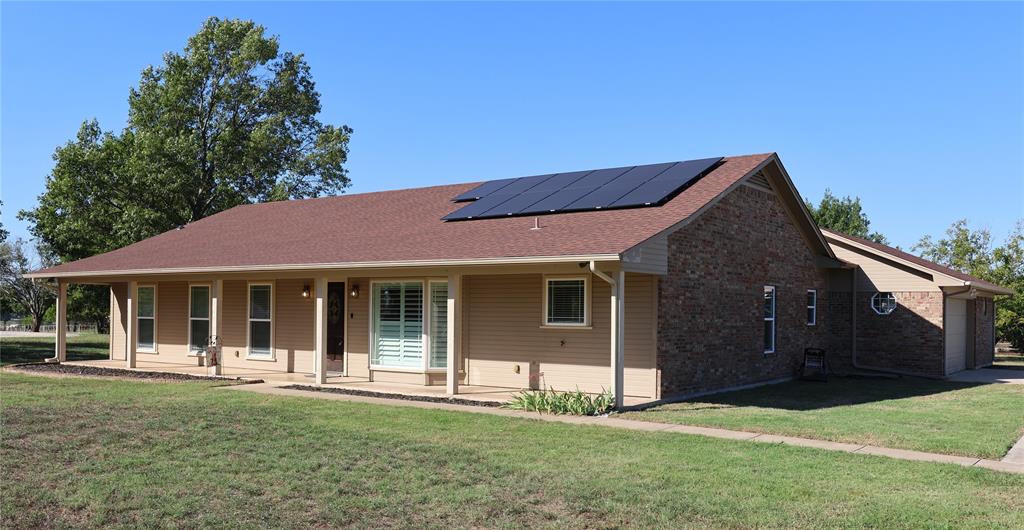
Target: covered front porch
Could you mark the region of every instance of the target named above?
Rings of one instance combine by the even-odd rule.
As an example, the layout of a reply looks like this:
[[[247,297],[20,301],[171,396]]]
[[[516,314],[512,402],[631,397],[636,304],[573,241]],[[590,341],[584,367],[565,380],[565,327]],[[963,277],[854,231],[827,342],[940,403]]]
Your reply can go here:
[[[623,405],[646,402],[659,398],[655,351],[657,282],[653,275],[627,271],[616,262],[576,261],[515,266],[413,267],[335,271],[244,271],[216,274],[156,274],[102,278],[59,278],[57,318],[63,323],[67,309],[66,291],[68,283],[102,283],[111,286],[111,359],[87,362],[94,366],[261,379],[275,385],[300,384],[337,386],[371,392],[506,401],[521,389],[546,388],[592,392],[612,391]],[[55,360],[65,360],[65,337],[58,332]],[[216,362],[205,350],[209,342],[215,344]]]

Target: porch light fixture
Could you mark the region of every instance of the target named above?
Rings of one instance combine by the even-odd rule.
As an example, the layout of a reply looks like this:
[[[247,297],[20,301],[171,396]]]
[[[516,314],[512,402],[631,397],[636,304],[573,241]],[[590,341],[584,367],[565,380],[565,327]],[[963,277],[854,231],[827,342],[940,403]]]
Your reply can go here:
[[[353,285],[351,290],[349,295],[353,298],[358,298],[359,294],[359,286],[360,285],[357,284]]]
[[[311,293],[310,286],[307,284],[303,286],[302,295],[303,298],[309,298]]]

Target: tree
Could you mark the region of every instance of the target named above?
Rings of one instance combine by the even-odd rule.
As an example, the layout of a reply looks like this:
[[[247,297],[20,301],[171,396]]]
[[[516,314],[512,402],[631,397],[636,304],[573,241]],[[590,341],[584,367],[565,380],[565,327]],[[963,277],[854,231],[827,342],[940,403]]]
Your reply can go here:
[[[55,294],[51,286],[42,281],[35,281],[22,275],[45,265],[40,263],[33,263],[29,258],[25,248],[26,244],[23,240],[19,239],[13,242],[4,240],[0,245],[0,296],[32,317],[32,330],[38,333],[47,309],[53,305],[55,298]]]
[[[964,218],[955,222],[946,230],[946,237],[937,240],[925,235],[912,249],[923,257],[943,265],[1014,290],[1014,295],[1001,298],[996,306],[995,320],[997,337],[1018,346],[1024,345],[1024,220],[1019,220],[1002,246],[993,248],[989,231],[985,229],[972,230]]]
[[[813,218],[820,227],[830,229],[845,234],[870,240],[878,243],[887,244],[887,240],[881,233],[869,231],[870,222],[862,209],[860,197],[853,198],[846,196],[841,199],[832,194],[827,188],[817,208],[809,200],[805,199],[805,203]]]
[[[250,21],[209,18],[188,41],[182,53],[166,53],[162,65],[143,70],[138,87],[130,89],[128,124],[120,134],[104,131],[95,120],[84,122],[75,138],[54,151],[55,164],[36,208],[19,212],[19,217],[32,223],[31,232],[62,263],[113,250],[241,204],[342,193],[350,183],[345,167],[352,128],[319,122],[320,98],[303,55],[280,51],[277,37],[267,36],[264,28]],[[107,293],[80,294],[90,290],[83,287],[71,290],[68,299],[96,306],[84,308],[98,314],[107,312]]]

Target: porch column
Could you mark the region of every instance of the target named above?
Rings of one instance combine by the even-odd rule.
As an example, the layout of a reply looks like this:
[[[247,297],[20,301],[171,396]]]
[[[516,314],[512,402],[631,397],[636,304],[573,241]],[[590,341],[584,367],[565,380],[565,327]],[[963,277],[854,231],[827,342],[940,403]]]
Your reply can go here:
[[[55,340],[55,354],[53,360],[62,363],[66,361],[66,341],[67,319],[66,304],[67,306],[67,291],[68,285],[66,281],[62,281],[58,278],[57,283],[58,290],[56,303]]]
[[[459,375],[459,369],[461,361],[461,287],[462,274],[458,273],[451,273],[448,277],[447,304],[447,323],[446,336],[447,340],[446,349],[447,353],[446,370],[447,395],[458,395]]]
[[[315,384],[320,385],[327,383],[326,371],[327,351],[327,312],[328,282],[326,277],[317,277],[315,281],[315,341],[314,362]]]
[[[126,300],[127,323],[126,338],[126,367],[130,369],[136,367],[137,331],[137,320],[136,316],[137,306],[136,292],[138,283],[135,281],[129,281],[128,286]]]
[[[210,304],[210,334],[216,341],[214,345],[219,352],[216,360],[216,364],[212,366],[209,365],[209,359],[207,359],[208,370],[213,375],[219,375],[223,374],[223,362],[224,358],[222,333],[223,313],[222,293],[223,291],[223,280],[218,279],[212,282]]]
[[[625,282],[625,272],[620,270],[615,275],[615,282],[611,284],[612,291],[611,298],[610,338],[611,354],[610,364],[611,368],[611,387],[614,393],[615,403],[615,408],[620,409],[624,403],[624,298]]]

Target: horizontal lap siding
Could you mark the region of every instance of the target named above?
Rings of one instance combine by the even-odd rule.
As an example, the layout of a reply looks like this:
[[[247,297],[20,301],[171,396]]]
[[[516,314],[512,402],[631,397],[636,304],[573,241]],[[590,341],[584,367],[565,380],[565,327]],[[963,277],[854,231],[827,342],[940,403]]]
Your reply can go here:
[[[538,362],[544,386],[561,390],[580,389],[591,393],[610,388],[610,286],[596,277],[591,282],[591,311],[592,329],[542,329],[543,276],[538,274],[523,275],[468,276],[465,280],[466,293],[465,308],[467,321],[469,384],[490,386],[529,387],[530,361]],[[652,279],[630,274],[626,289],[626,395],[652,397],[654,393],[652,296]]]
[[[127,334],[127,315],[126,311],[127,295],[127,283],[115,283],[110,286],[111,293],[110,342],[110,355],[111,359],[120,360],[126,360]]]
[[[138,351],[137,358],[141,360],[155,360],[162,362],[197,364],[197,359],[188,356],[188,282],[159,282],[157,286],[157,313],[156,318],[158,350],[158,354],[154,355]]]
[[[356,298],[348,296],[347,339],[346,349],[349,359],[349,376],[358,377],[369,377],[369,352],[370,344],[369,337],[369,312],[368,303],[370,296],[369,280],[365,278],[349,278],[347,288],[351,290],[358,286],[360,295]]]
[[[275,312],[274,317],[274,347],[276,359],[286,365],[290,371],[301,373],[314,373],[315,321],[315,299],[312,294],[308,297],[301,296],[305,287],[312,289],[312,280],[305,279],[276,280],[274,295]]]

